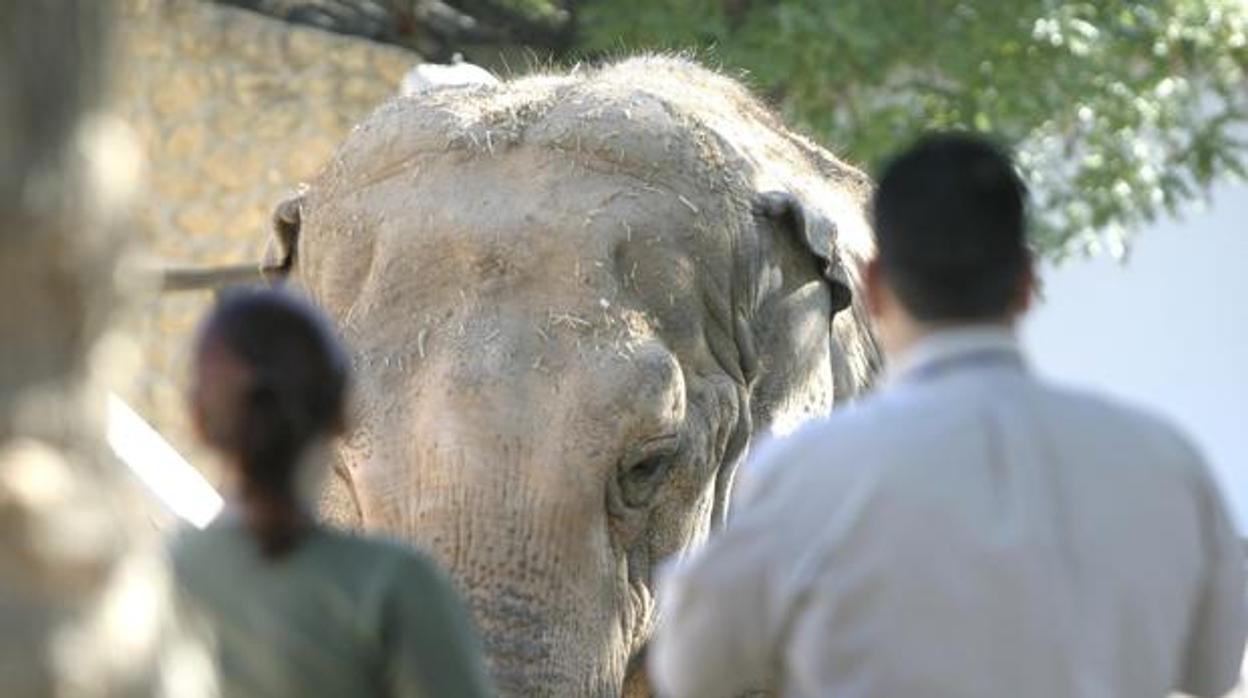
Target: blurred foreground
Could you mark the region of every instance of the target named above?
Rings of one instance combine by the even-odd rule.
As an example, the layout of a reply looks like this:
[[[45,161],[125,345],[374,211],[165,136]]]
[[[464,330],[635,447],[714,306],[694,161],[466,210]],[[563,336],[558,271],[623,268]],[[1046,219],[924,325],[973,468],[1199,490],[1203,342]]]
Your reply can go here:
[[[8,696],[206,695],[210,687],[202,656],[172,626],[166,572],[159,558],[143,553],[154,541],[142,514],[145,506],[102,440],[104,395],[98,380],[114,368],[107,330],[119,296],[115,274],[122,233],[127,230],[129,197],[137,183],[139,154],[128,128],[99,111],[107,69],[109,3],[45,0],[0,5],[0,240],[0,327],[6,341],[0,343],[0,614],[5,630],[0,637],[0,694]]]

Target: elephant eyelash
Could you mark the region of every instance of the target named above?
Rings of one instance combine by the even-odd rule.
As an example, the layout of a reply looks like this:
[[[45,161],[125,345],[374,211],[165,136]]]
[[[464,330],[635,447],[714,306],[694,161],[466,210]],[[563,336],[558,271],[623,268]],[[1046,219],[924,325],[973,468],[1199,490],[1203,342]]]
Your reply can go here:
[[[621,468],[618,477],[620,497],[625,505],[632,508],[639,508],[648,504],[657,492],[665,475],[669,472],[679,445],[678,437],[672,436],[653,440],[646,443],[641,450],[642,455]]]
[[[629,474],[635,475],[640,478],[648,478],[657,474],[665,465],[666,457],[657,456],[643,459],[643,460],[635,464],[628,469]]]

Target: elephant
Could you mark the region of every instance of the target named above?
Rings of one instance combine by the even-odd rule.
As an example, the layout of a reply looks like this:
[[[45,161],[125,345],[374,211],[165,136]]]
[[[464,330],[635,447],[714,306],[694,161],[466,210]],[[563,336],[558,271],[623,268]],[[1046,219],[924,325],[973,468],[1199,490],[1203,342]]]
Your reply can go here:
[[[401,539],[428,551],[450,574],[469,603],[498,689],[505,696],[648,696],[642,657],[655,621],[655,566],[694,549],[727,517],[735,470],[758,439],[819,417],[869,387],[882,361],[858,290],[862,263],[871,253],[871,230],[864,207],[873,187],[869,177],[785,126],[737,81],[683,58],[641,55],[594,68],[431,90],[385,103],[356,127],[318,175],[276,209],[268,263],[328,314],[350,347],[356,375],[353,426],[341,441],[324,496],[325,515],[342,525]]]

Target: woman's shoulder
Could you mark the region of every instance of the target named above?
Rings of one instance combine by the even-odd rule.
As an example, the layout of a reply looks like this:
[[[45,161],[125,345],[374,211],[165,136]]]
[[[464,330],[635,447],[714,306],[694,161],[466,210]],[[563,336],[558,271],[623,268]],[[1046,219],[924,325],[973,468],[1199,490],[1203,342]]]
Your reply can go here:
[[[416,573],[439,576],[440,571],[437,565],[427,553],[400,541],[383,536],[362,534],[330,527],[324,527],[318,530],[316,543],[322,553],[340,561],[345,565],[350,564],[369,568],[375,572],[406,575]]]
[[[388,595],[395,589],[411,587],[429,593],[445,585],[445,578],[439,567],[428,554],[400,541],[319,525],[302,540],[288,556],[275,562],[265,563],[248,532],[240,522],[218,521],[201,530],[188,529],[177,532],[169,541],[167,550],[180,578],[215,577],[228,568],[234,574],[247,570],[265,577],[303,578],[312,577],[319,579],[318,586],[338,587]]]
[[[186,526],[178,529],[167,539],[166,548],[175,565],[208,557],[215,557],[237,551],[244,541],[245,532],[227,523],[218,521],[213,523],[202,529]]]
[[[312,566],[333,576],[352,589],[364,604],[363,616],[379,618],[378,623],[390,623],[394,614],[404,617],[424,617],[430,606],[458,605],[458,597],[449,577],[429,554],[403,542],[379,536],[366,536],[342,530],[324,529],[318,533],[316,558]]]

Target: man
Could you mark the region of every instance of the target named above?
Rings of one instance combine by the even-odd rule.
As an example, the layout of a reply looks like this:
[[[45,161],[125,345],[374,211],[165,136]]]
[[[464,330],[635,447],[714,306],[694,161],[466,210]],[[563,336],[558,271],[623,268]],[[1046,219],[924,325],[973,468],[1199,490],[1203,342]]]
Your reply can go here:
[[[730,524],[703,551],[662,580],[662,624],[649,653],[653,680],[663,696],[717,698],[771,685],[782,695],[872,698],[1160,698],[1175,689],[1200,696],[1220,696],[1235,684],[1245,641],[1243,556],[1211,475],[1192,445],[1164,421],[1099,398],[1049,386],[1028,373],[1013,328],[1030,303],[1035,279],[1024,236],[1024,187],[1008,159],[980,139],[951,134],[926,137],[886,168],[873,202],[878,255],[865,271],[866,292],[892,371],[881,394],[767,447],[752,465]]]

